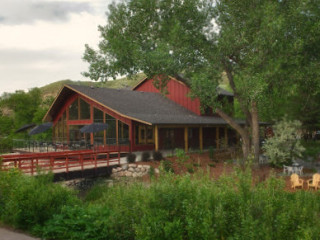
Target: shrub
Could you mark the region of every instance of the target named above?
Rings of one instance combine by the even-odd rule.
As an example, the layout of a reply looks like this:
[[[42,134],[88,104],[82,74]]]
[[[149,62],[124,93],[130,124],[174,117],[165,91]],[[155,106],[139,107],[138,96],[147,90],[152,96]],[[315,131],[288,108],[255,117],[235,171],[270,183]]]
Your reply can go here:
[[[187,166],[187,171],[190,173],[194,173],[195,171],[192,164],[187,164],[186,168]]]
[[[0,205],[1,203],[0,214],[1,220],[6,223],[21,229],[31,230],[35,227],[43,224],[52,217],[54,213],[60,212],[64,205],[72,205],[79,202],[74,193],[58,184],[52,182],[53,178],[52,174],[33,177],[26,176],[16,171],[11,171],[9,172],[0,172]]]
[[[132,153],[129,153],[127,156],[127,163],[134,163],[136,160],[136,155]]]
[[[155,176],[155,170],[153,166],[150,166],[149,170],[148,174],[149,172],[149,175],[151,178]]]
[[[182,167],[185,162],[191,158],[185,153],[186,152],[182,149],[177,149],[179,148],[175,149],[175,154],[177,158],[177,162],[178,162],[180,167]]]
[[[48,177],[34,178],[23,176],[18,172],[14,171],[9,173],[0,173],[0,203],[1,221],[12,214],[14,220],[24,219],[20,226],[31,229],[35,224],[38,235],[45,239],[59,239],[63,240],[76,239],[82,240],[87,239],[198,239],[319,239],[320,233],[319,213],[320,209],[320,195],[313,192],[304,191],[290,192],[283,190],[285,182],[272,176],[262,183],[254,183],[250,171],[237,171],[230,176],[222,175],[218,180],[212,181],[208,175],[200,174],[195,176],[183,175],[163,174],[156,180],[147,185],[136,182],[129,184],[119,183],[110,188],[106,187],[100,190],[105,193],[85,203],[74,201],[73,195],[69,191],[57,184],[53,184]],[[60,200],[67,196],[68,200]]]
[[[271,163],[277,166],[281,166],[284,164],[290,164],[295,157],[301,157],[304,149],[300,142],[301,137],[299,131],[301,128],[301,122],[297,121],[298,120],[291,121],[283,119],[283,120],[279,122],[273,126],[274,136],[266,140],[265,144],[263,146],[264,151],[265,149],[265,153],[269,158]]]
[[[164,171],[174,173],[174,170],[172,166],[172,162],[168,160],[163,160],[165,161],[161,161],[162,167]]]
[[[145,162],[149,161],[151,156],[149,152],[146,151],[142,153],[142,161],[146,161]]]
[[[212,163],[207,164],[211,167],[215,167],[217,166],[213,163]]]
[[[153,159],[156,161],[161,161],[163,158],[162,153],[159,151],[154,151],[153,154]]]

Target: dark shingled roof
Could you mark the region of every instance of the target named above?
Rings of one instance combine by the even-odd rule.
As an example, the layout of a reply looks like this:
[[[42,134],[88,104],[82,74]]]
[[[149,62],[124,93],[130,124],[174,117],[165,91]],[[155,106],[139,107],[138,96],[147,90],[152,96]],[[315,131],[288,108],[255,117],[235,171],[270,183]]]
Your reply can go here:
[[[105,88],[97,88],[75,85],[64,86],[86,96],[99,103],[119,113],[135,120],[153,124],[199,124],[203,125],[220,124],[227,124],[224,120],[218,117],[199,116],[170,100],[158,93],[134,91],[128,90],[121,90]]]

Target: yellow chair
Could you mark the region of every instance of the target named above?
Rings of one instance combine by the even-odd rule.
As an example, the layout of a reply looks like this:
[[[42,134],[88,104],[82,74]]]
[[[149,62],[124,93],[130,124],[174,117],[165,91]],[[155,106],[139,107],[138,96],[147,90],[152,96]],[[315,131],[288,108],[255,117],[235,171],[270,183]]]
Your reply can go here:
[[[312,179],[307,180],[308,188],[309,189],[310,187],[315,189],[316,191],[318,187],[319,189],[320,187],[319,185],[320,181],[320,175],[319,173],[315,173],[317,174],[314,174]]]
[[[294,174],[291,175],[290,179],[291,183],[291,187],[294,189],[300,187],[301,187],[302,190],[304,182],[302,179],[300,179],[298,175],[294,173]]]

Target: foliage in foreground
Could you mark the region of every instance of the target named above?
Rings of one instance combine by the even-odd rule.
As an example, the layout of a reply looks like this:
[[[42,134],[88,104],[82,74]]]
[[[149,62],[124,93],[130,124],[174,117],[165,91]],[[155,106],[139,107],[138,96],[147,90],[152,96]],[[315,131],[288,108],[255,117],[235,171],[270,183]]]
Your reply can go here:
[[[2,222],[9,224],[17,228],[31,231],[43,224],[50,219],[51,219],[54,214],[60,213],[63,206],[66,205],[71,205],[80,202],[71,191],[59,185],[52,182],[53,178],[53,174],[45,175],[40,175],[37,177],[28,177],[15,170],[7,172],[0,172],[0,218]]]
[[[223,176],[218,181],[213,181],[200,171],[200,174],[180,176],[169,173],[163,173],[159,179],[154,179],[148,187],[142,183],[121,184],[110,187],[97,185],[82,203],[72,204],[65,200],[55,202],[60,206],[47,204],[48,215],[43,219],[45,224],[37,226],[37,234],[46,239],[189,239],[317,239],[320,234],[320,223],[319,219],[320,205],[320,194],[311,192],[303,191],[292,193],[283,190],[284,185],[282,181],[273,177],[253,187],[250,172],[239,172],[232,176]],[[10,193],[3,202],[4,194],[1,194],[1,204],[5,205],[14,201],[19,207],[25,201],[23,197],[19,198]],[[10,208],[6,207],[6,211],[1,211],[1,218],[4,222],[7,216],[14,213]],[[28,203],[30,208],[40,205],[36,197]],[[35,222],[37,215],[27,215],[28,222]],[[26,192],[20,187],[13,190],[19,195]],[[71,192],[65,191],[66,199],[74,197]],[[36,189],[27,188],[30,193],[26,196],[31,196]],[[1,173],[1,190],[4,183],[3,175],[8,175]],[[15,179],[22,179],[22,175],[15,175]],[[32,181],[41,182],[41,178]],[[11,180],[8,185],[16,183]],[[33,225],[28,225],[29,231]],[[39,208],[37,213],[42,214]],[[46,183],[51,187],[51,183]]]

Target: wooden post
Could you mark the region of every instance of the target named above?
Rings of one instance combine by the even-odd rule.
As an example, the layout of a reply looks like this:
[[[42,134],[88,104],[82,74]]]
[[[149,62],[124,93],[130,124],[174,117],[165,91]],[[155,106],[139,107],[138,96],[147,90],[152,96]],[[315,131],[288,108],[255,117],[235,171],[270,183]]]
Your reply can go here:
[[[200,127],[199,130],[199,145],[200,151],[203,151],[203,127]]]
[[[186,154],[188,151],[188,127],[185,127],[184,130],[184,136],[185,150]]]
[[[155,139],[155,151],[158,151],[159,149],[159,132],[158,125],[155,125],[155,129],[154,127],[155,131],[155,135],[154,133]]]
[[[50,170],[53,171],[54,169],[54,160],[52,156],[50,158]]]
[[[219,141],[219,127],[216,127],[216,149],[219,149],[220,146]]]
[[[106,130],[104,130],[104,138],[103,136],[104,140],[103,139],[104,146],[106,146],[106,136],[107,138],[106,134]],[[103,111],[103,122],[106,123],[106,116],[105,118],[106,115]]]
[[[83,159],[83,155],[80,154],[80,160],[81,168],[82,172],[84,169],[84,165],[82,164],[84,164]]]
[[[119,138],[118,134],[119,130],[118,132],[119,127],[119,123],[117,118],[116,120],[116,144],[119,145]]]
[[[31,173],[33,177],[34,173],[34,164],[33,160],[35,159],[31,158]]]
[[[68,174],[69,170],[69,158],[70,157],[66,156],[66,171]]]

